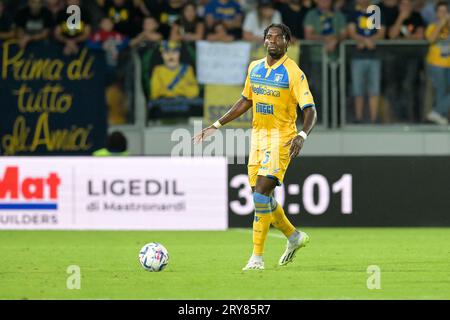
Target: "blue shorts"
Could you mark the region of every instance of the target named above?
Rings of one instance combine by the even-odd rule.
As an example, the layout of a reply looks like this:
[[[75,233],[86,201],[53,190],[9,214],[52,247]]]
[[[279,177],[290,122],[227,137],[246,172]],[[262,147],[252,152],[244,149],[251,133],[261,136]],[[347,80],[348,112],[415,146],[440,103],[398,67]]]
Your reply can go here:
[[[380,60],[374,59],[352,59],[351,64],[352,86],[353,96],[364,96],[366,93],[370,96],[380,96],[381,69],[381,64]]]

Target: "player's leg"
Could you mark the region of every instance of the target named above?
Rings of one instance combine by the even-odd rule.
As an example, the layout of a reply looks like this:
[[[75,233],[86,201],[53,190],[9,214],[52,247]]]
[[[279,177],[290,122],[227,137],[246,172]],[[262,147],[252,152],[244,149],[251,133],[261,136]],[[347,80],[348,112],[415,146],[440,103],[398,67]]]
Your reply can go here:
[[[264,269],[264,262],[263,260],[264,248],[272,219],[271,212],[272,214],[271,205],[271,195],[277,184],[276,180],[262,176],[257,176],[255,185],[253,189],[254,191],[253,195],[255,210],[253,225],[253,253],[247,264],[242,270],[260,269]]]
[[[278,204],[276,200],[272,194],[271,199],[272,221],[272,225],[277,229],[281,231],[287,238],[291,237],[296,231],[296,229],[287,217],[282,206]]]
[[[281,231],[286,236],[287,240],[286,248],[279,261],[279,265],[285,265],[293,260],[297,251],[309,242],[309,238],[307,234],[296,229],[287,217],[282,206],[278,204],[272,192],[271,197],[272,225]],[[289,149],[283,149],[283,148],[278,151],[279,157],[276,163],[274,161],[275,167],[271,167],[271,172],[275,172],[273,178],[277,179],[277,184],[281,185],[290,162]]]
[[[351,63],[352,69],[351,67],[352,79],[352,91],[354,99],[355,117],[355,121],[359,123],[363,121],[364,99],[363,93],[364,69],[365,65],[364,64],[364,60],[358,59],[353,59]]]

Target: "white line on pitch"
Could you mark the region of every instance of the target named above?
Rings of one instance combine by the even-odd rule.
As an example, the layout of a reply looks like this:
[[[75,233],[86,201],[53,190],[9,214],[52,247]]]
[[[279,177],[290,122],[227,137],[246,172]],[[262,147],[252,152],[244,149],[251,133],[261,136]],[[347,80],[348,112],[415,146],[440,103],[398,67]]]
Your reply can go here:
[[[237,232],[249,234],[253,232],[252,230],[239,228],[234,228],[230,230],[233,231],[237,231]],[[283,235],[271,233],[269,231],[268,236],[278,238],[285,239],[287,238]]]

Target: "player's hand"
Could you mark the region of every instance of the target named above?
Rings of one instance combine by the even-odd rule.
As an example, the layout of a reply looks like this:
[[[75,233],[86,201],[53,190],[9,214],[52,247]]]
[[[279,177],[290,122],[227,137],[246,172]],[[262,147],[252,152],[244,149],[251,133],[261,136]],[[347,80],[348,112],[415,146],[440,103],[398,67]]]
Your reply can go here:
[[[297,136],[293,138],[286,143],[285,146],[286,147],[290,145],[290,148],[289,155],[291,159],[297,157],[300,152],[302,148],[304,143],[304,139],[300,136]]]
[[[195,135],[192,139],[192,142],[193,140],[194,144],[198,144],[204,141],[205,141],[205,139],[213,134],[217,130],[215,127],[211,126],[204,129],[199,133]]]

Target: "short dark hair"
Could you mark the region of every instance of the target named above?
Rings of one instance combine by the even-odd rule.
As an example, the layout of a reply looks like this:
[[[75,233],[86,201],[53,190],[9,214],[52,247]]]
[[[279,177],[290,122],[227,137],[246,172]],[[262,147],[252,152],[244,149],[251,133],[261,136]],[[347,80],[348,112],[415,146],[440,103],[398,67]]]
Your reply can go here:
[[[108,136],[107,145],[107,150],[111,152],[117,153],[124,152],[127,150],[127,140],[125,136],[119,131],[114,131]]]
[[[265,39],[270,28],[279,28],[282,32],[283,36],[284,36],[288,43],[290,43],[292,36],[290,28],[286,25],[282,23],[281,24],[275,23],[271,23],[264,31],[264,39]]]
[[[435,11],[437,11],[440,6],[444,6],[448,7],[448,2],[444,0],[442,0],[438,2],[435,7]]]

